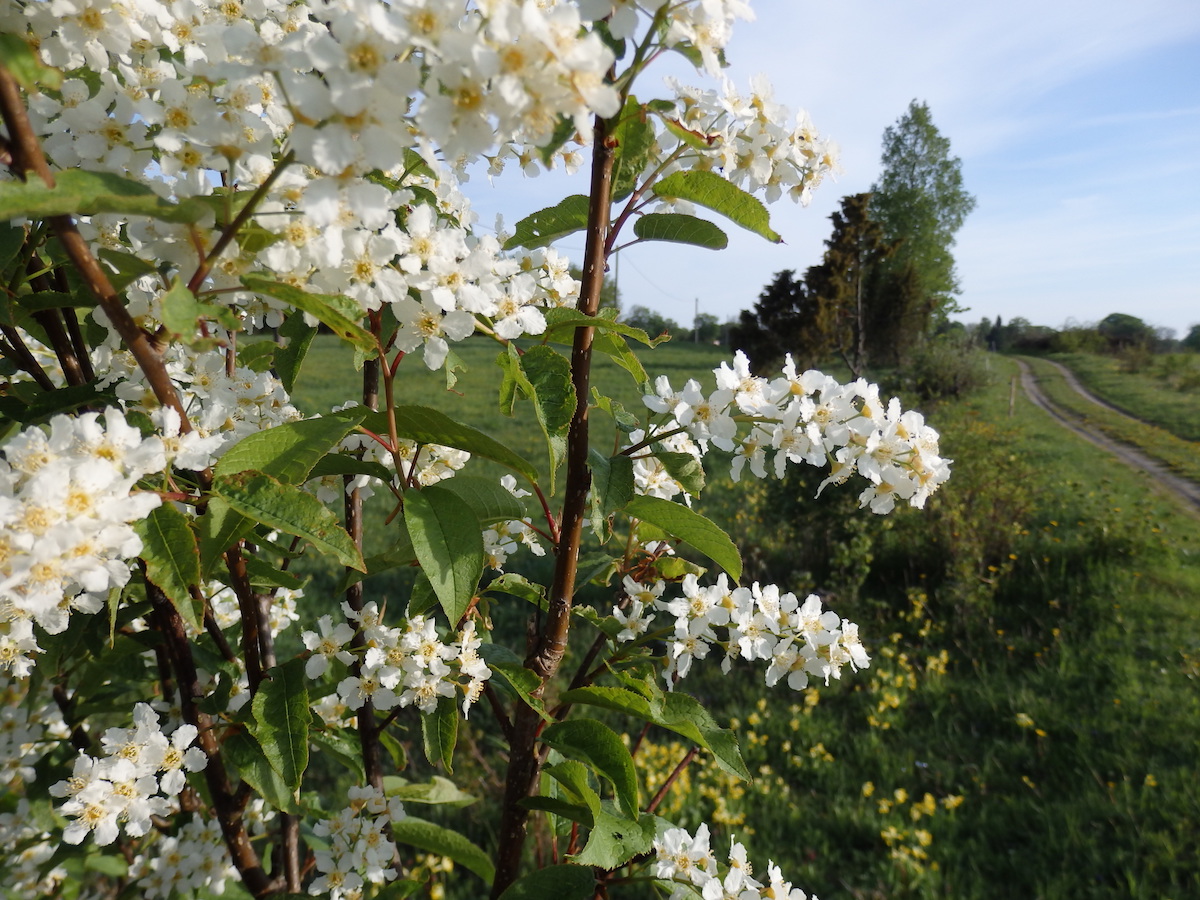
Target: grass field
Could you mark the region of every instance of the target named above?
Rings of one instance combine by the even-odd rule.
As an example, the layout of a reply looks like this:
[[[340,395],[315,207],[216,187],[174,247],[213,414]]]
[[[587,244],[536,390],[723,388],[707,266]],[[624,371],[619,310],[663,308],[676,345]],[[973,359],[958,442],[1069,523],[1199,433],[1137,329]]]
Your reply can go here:
[[[1194,440],[1188,440],[1159,425],[1142,422],[1101,407],[1082,396],[1068,385],[1060,372],[1044,360],[1026,356],[1025,361],[1031,366],[1042,389],[1053,403],[1070,416],[1083,423],[1100,430],[1109,436],[1138,448],[1164,463],[1175,473],[1200,483],[1200,445]],[[1179,395],[1181,407],[1186,408],[1187,395]],[[1181,415],[1179,422],[1186,421],[1186,417]],[[1159,393],[1166,393],[1168,389],[1162,388]],[[1119,376],[1126,380],[1132,376]]]
[[[1070,368],[1088,389],[1111,404],[1135,417],[1154,424],[1180,438],[1191,441],[1200,441],[1200,354],[1190,353],[1165,354],[1150,357],[1138,372],[1125,371],[1121,360],[1114,357],[1083,353],[1057,354],[1052,357]]]
[[[1200,788],[1196,780],[1200,725],[1200,523],[1146,488],[1144,479],[1066,432],[1022,398],[1008,417],[1009,360],[993,356],[994,383],[976,396],[927,411],[955,465],[953,478],[924,511],[906,510],[885,519],[854,511],[853,491],[828,491],[814,503],[812,478],[732,487],[713,474],[701,508],[729,530],[744,549],[749,577],[776,580],[786,589],[818,588],[837,612],[857,622],[874,659],[871,668],[819,692],[764,688],[760,675],[737,667],[725,678],[716,664],[701,667],[684,685],[735,726],[756,782],[736,784],[706,761],[690,767],[663,810],[693,826],[708,821],[718,851],[734,836],[747,843],[762,875],[768,856],[797,884],[827,900],[831,898],[1183,898],[1200,896]],[[468,342],[462,396],[444,393],[438,376],[416,371],[408,396],[492,432],[523,452],[538,453],[531,414],[509,422],[496,413],[491,344]],[[343,403],[357,392],[352,371],[339,373],[329,347],[319,344],[296,393],[315,404]],[[670,345],[646,355],[647,368],[681,385],[688,377],[707,378],[723,351]],[[664,732],[651,732],[636,759],[648,789],[655,787],[687,751]],[[479,793],[496,789],[496,772],[465,759],[455,776]],[[461,738],[467,746],[493,747],[490,718],[481,710]],[[630,407],[638,394],[627,375],[602,369],[599,376]],[[487,845],[487,815],[475,807],[455,823]],[[449,897],[470,896],[470,884],[451,881]]]

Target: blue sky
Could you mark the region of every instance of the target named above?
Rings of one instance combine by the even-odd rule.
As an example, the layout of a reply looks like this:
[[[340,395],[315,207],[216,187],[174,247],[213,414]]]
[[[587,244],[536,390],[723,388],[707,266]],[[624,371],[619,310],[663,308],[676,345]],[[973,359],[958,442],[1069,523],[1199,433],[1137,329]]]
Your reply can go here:
[[[935,123],[962,161],[965,185],[979,201],[955,246],[966,320],[1021,317],[1057,328],[1069,320],[1092,323],[1112,312],[1126,312],[1182,334],[1200,319],[1200,2],[1196,0],[1011,0],[1005,3],[964,4],[959,0],[851,0],[822,4],[789,0],[758,0],[754,23],[739,23],[729,48],[730,76],[743,88],[758,71],[769,75],[780,103],[808,109],[819,131],[839,141],[845,173],[822,186],[808,209],[783,201],[771,207],[773,224],[787,242],[777,247],[731,226],[731,247],[721,252],[656,245],[634,246],[619,263],[623,305],[644,304],[689,324],[695,306],[724,320],[751,305],[776,271],[819,263],[830,215],[843,195],[867,190],[878,174],[881,136],[915,98],[928,103]],[[573,180],[544,176],[532,180],[506,175],[492,194],[475,183],[468,189],[486,223],[499,210],[508,222],[587,188],[582,172]],[[652,71],[638,96],[649,97],[660,77]],[[560,245],[576,259],[582,251],[582,238]]]

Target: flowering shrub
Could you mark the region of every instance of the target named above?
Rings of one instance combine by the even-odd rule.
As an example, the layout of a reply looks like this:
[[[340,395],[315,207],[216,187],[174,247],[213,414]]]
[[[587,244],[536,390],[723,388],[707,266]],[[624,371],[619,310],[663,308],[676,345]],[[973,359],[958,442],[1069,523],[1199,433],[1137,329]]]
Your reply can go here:
[[[854,623],[774,585],[740,585],[741,556],[726,534],[687,503],[705,487],[701,459],[711,446],[733,454],[732,478],[781,476],[791,463],[829,467],[823,487],[861,476],[860,505],[884,514],[901,501],[919,507],[949,474],[934,431],[863,381],[847,385],[790,363],[774,381],[752,375],[744,355],[716,369],[716,390],[652,379],[630,346],[656,341],[598,309],[603,272],[624,238],[722,248],[728,237],[697,206],[775,241],[763,198],[805,201],[837,162],[804,115],[792,119],[761,82],[742,94],[720,74],[732,23],[751,14],[742,0],[485,0],[457,5],[439,0],[17,0],[0,11],[0,96],[7,175],[0,183],[0,349],[4,356],[0,466],[0,664],[5,693],[23,713],[3,735],[7,888],[13,896],[62,893],[82,862],[105,877],[70,886],[71,896],[219,894],[235,878],[253,895],[405,896],[432,874],[416,850],[451,858],[488,884],[492,896],[610,896],[618,870],[642,870],[676,896],[803,897],[772,863],[758,882],[739,843],[720,874],[703,825],[693,836],[655,816],[672,779],[642,798],[629,747],[586,709],[599,707],[674,733],[705,751],[732,777],[750,778],[735,739],[677,684],[718,645],[725,660],[762,661],[766,683],[801,690],[871,664]],[[481,700],[509,751],[496,846],[485,849],[412,813],[413,806],[466,797],[444,779],[413,785],[388,775],[383,750],[399,709],[417,709],[428,761],[452,770],[459,724]],[[408,356],[455,381],[454,344],[476,334],[496,341],[500,410],[529,404],[546,440],[540,465],[437,409],[398,402]],[[478,231],[464,188],[468,166],[579,169],[590,154],[591,188],[492,236]],[[334,334],[363,376],[362,399],[332,410],[298,410],[289,396],[319,326]],[[342,603],[308,622],[291,562],[306,553],[344,568]],[[643,72],[662,53],[679,53],[721,86],[703,90],[671,82],[665,96],[642,101],[632,91]],[[643,389],[645,412],[624,411],[590,388],[592,354],[612,356]],[[617,584],[611,615],[575,603],[585,530],[608,557],[594,581]],[[572,823],[570,846],[540,869],[523,850],[531,816]],[[525,648],[498,644],[486,610],[496,603],[534,604]],[[363,577],[401,566],[420,570],[404,610],[369,597]],[[314,747],[347,769],[348,806],[314,789],[309,762]],[[625,437],[611,456],[590,448],[588,409],[611,413]],[[363,558],[364,503],[380,506],[390,528],[387,553]],[[555,558],[551,583],[538,585],[502,568],[525,549]],[[587,242],[581,282],[551,244],[578,231]],[[566,656],[571,625],[595,633],[582,659]],[[508,469],[499,484],[471,472],[475,457]],[[286,656],[276,638],[295,621],[303,652]],[[566,660],[577,670],[564,688],[555,684]],[[719,574],[675,554],[686,546]]]

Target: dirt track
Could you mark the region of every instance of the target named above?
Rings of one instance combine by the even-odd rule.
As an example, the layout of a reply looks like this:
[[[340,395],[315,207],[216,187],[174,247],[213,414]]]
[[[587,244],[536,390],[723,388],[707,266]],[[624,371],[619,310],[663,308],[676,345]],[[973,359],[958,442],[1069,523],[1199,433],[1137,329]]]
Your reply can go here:
[[[1164,464],[1129,445],[1115,440],[1076,421],[1057,407],[1041,392],[1034,374],[1026,363],[1018,359],[1022,386],[1029,399],[1067,429],[1117,457],[1128,465],[1145,472],[1156,485],[1166,493],[1176,497],[1196,511],[1200,511],[1200,485],[1172,473]],[[1123,412],[1091,394],[1083,387],[1069,370],[1056,363],[1051,363],[1061,371],[1067,384],[1082,396],[1117,415],[1128,416]]]

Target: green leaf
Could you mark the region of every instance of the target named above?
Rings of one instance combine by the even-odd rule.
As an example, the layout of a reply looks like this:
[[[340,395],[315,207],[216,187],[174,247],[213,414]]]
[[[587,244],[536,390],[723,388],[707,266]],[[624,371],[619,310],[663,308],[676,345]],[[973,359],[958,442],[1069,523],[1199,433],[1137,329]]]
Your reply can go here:
[[[525,378],[522,384],[534,406],[536,417],[546,439],[549,457],[550,493],[554,491],[555,473],[565,459],[569,426],[576,407],[575,389],[571,379],[571,368],[569,360],[548,346],[540,345],[532,348],[522,355],[519,363]]]
[[[294,793],[298,791],[308,763],[308,737],[311,714],[309,706],[308,681],[304,671],[305,663],[303,659],[297,658],[268,670],[252,701],[253,719],[248,726],[271,766],[280,776],[287,787]]]
[[[560,238],[585,229],[588,221],[589,199],[587,195],[570,195],[555,206],[541,210],[528,216],[517,223],[514,235],[504,245],[505,251],[519,248],[534,249],[547,246]]]
[[[307,481],[328,476],[367,475],[376,478],[386,483],[391,483],[394,479],[394,473],[382,464],[340,452],[333,452],[321,457],[313,466],[307,476]]]
[[[584,823],[590,825],[601,808],[600,796],[590,785],[586,766],[575,760],[564,760],[564,761],[545,767],[543,771],[576,798],[584,804],[592,818]]]
[[[594,820],[594,815],[585,805],[572,803],[558,797],[548,797],[539,795],[524,798],[519,802],[522,808],[533,811],[540,811],[590,827]]]
[[[537,470],[522,456],[479,430],[458,422],[436,409],[422,406],[399,406],[394,409],[398,436],[423,444],[440,444],[469,452],[473,455],[493,460],[517,472],[531,482],[537,482]],[[384,412],[370,414],[361,424],[378,434],[388,434],[388,420]]]
[[[96,304],[93,298],[83,298],[70,294],[60,292],[44,291],[22,296],[17,299],[17,304],[21,310],[32,312],[49,309],[94,307]]]
[[[209,318],[217,321],[229,331],[236,331],[239,326],[238,320],[230,308],[218,305],[200,302],[192,291],[177,277],[170,288],[161,297],[163,326],[172,334],[182,337],[189,344],[196,335],[198,319]]]
[[[520,878],[508,887],[500,896],[500,900],[568,900],[589,900],[595,892],[595,878],[591,868],[580,865],[561,864],[546,867],[532,872]]]
[[[360,551],[340,524],[337,517],[315,497],[292,485],[287,485],[268,475],[244,472],[218,477],[213,483],[213,493],[222,498],[233,511],[275,529],[308,540],[320,554],[335,557],[341,565],[365,572],[365,567]]]
[[[609,332],[633,339],[647,346],[654,346],[661,341],[650,337],[644,330],[627,324],[607,315],[608,310],[601,310],[597,316],[590,316],[569,308],[553,308],[545,311],[547,327],[543,335],[544,340],[568,344],[573,342],[575,329],[579,327],[593,327],[598,332]]]
[[[689,738],[712,752],[719,766],[729,773],[745,781],[751,780],[751,776],[741,756],[736,737],[731,731],[719,727],[707,709],[694,698],[682,692],[672,692],[658,695],[652,702],[652,713],[659,724]],[[652,686],[657,691],[658,685]]]
[[[278,345],[268,340],[262,340],[249,343],[240,344],[237,353],[237,357],[239,364],[259,373],[270,371],[274,364],[274,356]]]
[[[656,684],[641,685],[651,696],[624,688],[592,686],[567,691],[560,696],[560,701],[564,703],[589,705],[620,712],[671,730],[691,740],[701,747],[712,752],[719,765],[729,773],[745,780],[751,779],[733,733],[718,726],[708,711],[695,699],[681,692],[662,693]]]
[[[543,731],[540,739],[569,758],[581,761],[612,783],[619,805],[624,813],[636,818],[640,807],[636,772],[630,752],[617,734],[605,725],[595,719],[573,719],[551,725]]]
[[[540,609],[546,609],[545,592],[543,587],[532,582],[517,573],[506,573],[497,577],[490,582],[485,590],[486,593],[497,592],[504,593],[524,599]]]
[[[255,524],[254,520],[235,511],[229,503],[219,496],[211,496],[206,506],[204,514],[196,520],[201,562],[201,571],[203,578],[208,578],[214,565],[219,561],[226,550],[253,531]]]
[[[279,337],[287,341],[286,346],[281,342],[277,347],[275,353],[275,369],[286,391],[292,392],[303,362],[318,331],[318,327],[307,325],[303,314],[299,311],[289,314],[279,329]]]
[[[612,178],[612,201],[617,202],[629,196],[637,186],[638,179],[645,171],[655,145],[655,133],[653,125],[648,121],[644,108],[635,97],[629,96],[621,112],[616,125],[610,133],[616,147]]]
[[[690,453],[655,450],[654,455],[663,465],[667,471],[683,488],[687,493],[698,496],[702,491],[705,485],[705,474],[702,462]]]
[[[539,156],[544,164],[549,165],[552,158],[557,151],[576,135],[577,129],[573,118],[560,115],[558,122],[547,144],[538,148]]]
[[[393,839],[398,843],[416,847],[449,858],[478,875],[490,885],[494,877],[494,867],[488,855],[479,847],[460,834],[412,816],[408,816],[391,824]]]
[[[7,223],[0,223],[0,271],[7,271],[10,264],[16,260],[24,245],[26,238],[26,227],[20,227]]]
[[[650,523],[684,542],[713,560],[736,581],[741,577],[742,563],[738,550],[725,532],[708,519],[683,505],[659,498],[646,496],[634,497],[626,506],[624,512],[631,517]]]
[[[398,776],[384,776],[383,781],[385,795],[390,798],[395,797],[406,803],[414,803],[434,805],[445,805],[451,807],[465,807],[476,803],[478,798],[463,791],[447,778],[435,774],[429,782],[421,783],[410,783]]]
[[[608,458],[593,448],[589,453],[589,466],[592,472],[592,491],[597,500],[602,515],[607,516],[624,507],[634,495],[633,462],[628,456],[620,455]]]
[[[272,767],[259,744],[245,732],[236,732],[221,743],[222,756],[255,791],[269,804],[285,812],[298,813],[300,808],[294,794],[276,770]]]
[[[480,524],[471,508],[453,492],[433,485],[420,491],[410,490],[405,493],[404,517],[417,559],[430,582],[451,625],[456,626],[471,602],[484,567],[484,551]]]
[[[608,870],[614,869],[651,850],[656,830],[655,817],[649,814],[629,817],[615,814],[607,809],[601,809],[594,817],[587,843],[581,852],[572,857],[573,861],[580,865],[597,867]]]
[[[437,488],[456,494],[475,514],[480,524],[485,526],[493,523],[524,519],[527,514],[525,507],[515,496],[494,480],[482,477],[459,474],[452,478],[445,479],[437,483]]]
[[[203,607],[194,602],[189,588],[200,583],[200,557],[195,533],[187,516],[170,503],[164,503],[155,509],[144,519],[136,523],[134,527],[144,546],[140,556],[146,562],[146,577],[162,590],[186,622],[196,630],[203,630]]]
[[[48,392],[39,392],[30,400],[0,396],[0,413],[6,418],[26,424],[31,424],[47,420],[60,413],[68,413],[85,406],[102,408],[117,402],[114,390],[110,388],[99,389],[95,382],[62,388]]]
[[[652,213],[639,217],[634,225],[634,234],[642,240],[684,243],[715,250],[725,249],[728,245],[728,237],[719,227],[709,221],[688,215],[673,213]]]
[[[148,186],[113,173],[69,169],[55,172],[56,187],[48,188],[40,178],[32,177],[26,181],[6,181],[0,184],[0,221],[22,217],[40,219],[63,215],[81,215],[88,216],[105,213],[135,216],[145,216],[175,223],[194,224],[209,213],[204,204],[190,199],[176,204],[163,200]]]
[[[546,723],[555,721],[547,712],[540,696],[536,693],[542,686],[541,679],[530,669],[525,668],[521,660],[508,648],[499,644],[483,644],[479,649],[479,653],[495,676],[499,676],[493,683],[509,687],[514,695],[536,712]]]
[[[323,723],[314,722],[309,733],[309,740],[317,749],[321,755],[327,755],[349,770],[352,775],[361,781],[364,777],[364,769],[361,751],[356,734],[348,734],[342,729],[333,729],[323,728]]]
[[[136,279],[148,275],[155,275],[159,272],[152,263],[126,252],[109,248],[102,248],[97,252],[100,258],[110,270],[109,279],[115,290],[121,291]],[[91,296],[90,291],[84,291],[79,300],[86,302]],[[96,305],[93,298],[90,305]]]
[[[431,765],[442,764],[448,773],[453,773],[453,755],[457,739],[458,727],[458,709],[455,697],[443,697],[438,702],[436,710],[432,713],[424,713],[420,716],[423,744],[426,756]]]
[[[711,150],[713,144],[716,140],[715,136],[687,128],[671,115],[663,115],[662,120],[664,125],[670,133],[682,142],[693,148],[705,151]],[[674,107],[669,111],[674,112]]]
[[[407,605],[407,617],[411,618],[418,615],[423,615],[438,606],[438,598],[428,578],[423,571],[418,571]]]
[[[311,293],[294,286],[260,277],[247,275],[242,277],[242,284],[251,291],[273,297],[311,315],[328,327],[343,340],[369,353],[377,348],[375,337],[357,323],[363,314],[356,302],[340,296]]]
[[[31,94],[42,88],[58,89],[62,82],[62,73],[57,69],[44,65],[29,44],[17,34],[3,33],[0,37],[0,66],[8,70],[21,87]]]
[[[345,412],[358,414],[331,416],[286,423],[248,435],[224,453],[213,469],[215,476],[229,475],[254,469],[271,476],[285,484],[296,485],[308,480],[311,471],[330,449],[340,443],[371,410],[364,408],[353,408]]]
[[[632,376],[638,387],[642,388],[648,384],[649,379],[645,369],[637,355],[632,351],[623,337],[612,334],[600,332],[596,334],[593,343],[593,351],[607,355],[619,366],[627,371]]]
[[[653,193],[658,197],[686,200],[713,210],[725,216],[738,225],[764,237],[772,242],[781,243],[783,239],[770,228],[769,214],[766,208],[759,200],[714,172],[698,170],[671,173],[653,186]]]

